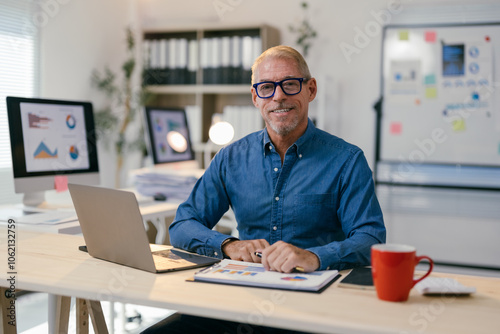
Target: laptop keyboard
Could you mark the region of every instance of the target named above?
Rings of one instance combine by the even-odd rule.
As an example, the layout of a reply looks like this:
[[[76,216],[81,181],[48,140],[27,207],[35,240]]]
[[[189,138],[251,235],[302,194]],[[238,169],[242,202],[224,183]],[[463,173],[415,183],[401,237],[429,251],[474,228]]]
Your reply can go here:
[[[212,264],[219,261],[218,259],[215,259],[198,255],[171,249],[156,251],[152,252],[153,257],[157,270],[171,269],[174,270],[177,268],[196,267]]]
[[[154,255],[152,256],[158,257],[158,260],[164,261],[164,262],[169,260],[160,260],[162,259],[179,260],[183,259],[181,257],[177,255],[172,253],[171,250],[167,249],[167,250],[156,251],[152,253]]]
[[[175,254],[174,254],[169,250],[163,250],[161,251],[157,251],[152,253],[156,269],[159,270],[171,269],[185,267],[187,263],[188,265],[192,263]]]

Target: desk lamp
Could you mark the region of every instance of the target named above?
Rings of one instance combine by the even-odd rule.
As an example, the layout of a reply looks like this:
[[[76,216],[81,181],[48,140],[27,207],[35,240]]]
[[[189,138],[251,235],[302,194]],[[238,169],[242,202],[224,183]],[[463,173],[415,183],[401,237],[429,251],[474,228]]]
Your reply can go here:
[[[228,122],[222,120],[222,114],[214,114],[212,118],[212,124],[209,130],[209,139],[205,145],[204,160],[204,168],[207,168],[211,160],[211,155],[214,144],[218,146],[223,146],[231,142],[234,136],[234,129],[232,125]]]

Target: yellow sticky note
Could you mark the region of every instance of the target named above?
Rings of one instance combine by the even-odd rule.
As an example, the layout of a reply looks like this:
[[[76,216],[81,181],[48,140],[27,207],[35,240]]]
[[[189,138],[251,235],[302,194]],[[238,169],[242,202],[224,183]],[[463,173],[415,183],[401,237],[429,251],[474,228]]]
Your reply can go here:
[[[399,40],[409,40],[409,31],[407,30],[400,30],[399,33]]]
[[[435,87],[427,87],[425,90],[425,97],[429,99],[436,98],[437,96],[437,88]]]
[[[465,121],[462,117],[461,119],[456,120],[452,122],[452,127],[453,131],[457,132],[464,131],[465,131]]]

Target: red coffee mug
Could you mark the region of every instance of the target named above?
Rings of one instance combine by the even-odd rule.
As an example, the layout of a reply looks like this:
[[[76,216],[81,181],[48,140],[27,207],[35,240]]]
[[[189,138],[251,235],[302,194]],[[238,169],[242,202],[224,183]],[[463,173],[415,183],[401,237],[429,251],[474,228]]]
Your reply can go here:
[[[396,244],[376,244],[371,247],[371,262],[373,279],[378,298],[387,301],[407,301],[411,288],[430,274],[433,268],[433,262],[431,258],[427,256],[416,256],[416,249],[412,246]],[[418,279],[414,280],[414,270],[417,264],[424,259],[429,261],[430,266],[426,274]]]

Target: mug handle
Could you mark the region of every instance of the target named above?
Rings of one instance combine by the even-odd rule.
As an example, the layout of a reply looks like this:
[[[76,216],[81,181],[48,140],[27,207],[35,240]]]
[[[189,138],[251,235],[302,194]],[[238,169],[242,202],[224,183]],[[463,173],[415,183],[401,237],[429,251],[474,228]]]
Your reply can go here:
[[[429,268],[425,275],[416,280],[413,280],[413,283],[412,287],[419,282],[425,278],[432,272],[434,264],[432,259],[430,257],[423,255],[425,256],[419,256],[415,258],[415,265],[416,265],[424,259],[428,260],[429,262]]]

